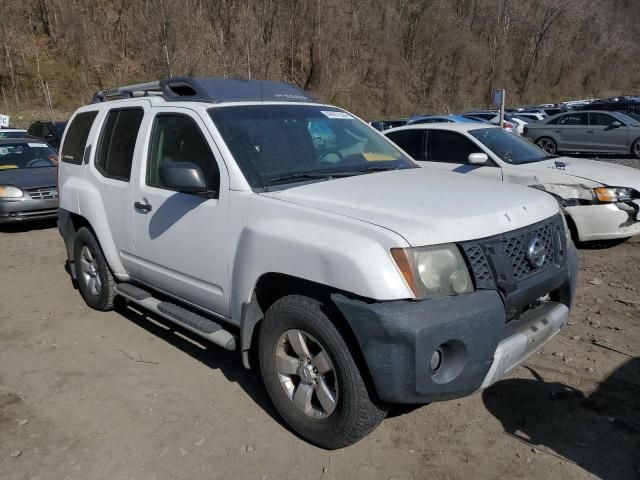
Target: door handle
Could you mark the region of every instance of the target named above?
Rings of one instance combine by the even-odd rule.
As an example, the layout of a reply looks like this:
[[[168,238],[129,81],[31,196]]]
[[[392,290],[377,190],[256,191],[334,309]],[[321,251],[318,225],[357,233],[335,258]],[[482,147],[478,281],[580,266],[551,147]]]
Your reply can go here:
[[[561,133],[561,130],[559,129],[555,129],[554,132],[557,133]]]
[[[135,209],[141,212],[146,213],[150,212],[152,209],[152,205],[148,203],[147,202],[145,198],[143,202],[135,202],[134,205]]]
[[[595,133],[595,131],[593,130],[587,130],[587,133]]]

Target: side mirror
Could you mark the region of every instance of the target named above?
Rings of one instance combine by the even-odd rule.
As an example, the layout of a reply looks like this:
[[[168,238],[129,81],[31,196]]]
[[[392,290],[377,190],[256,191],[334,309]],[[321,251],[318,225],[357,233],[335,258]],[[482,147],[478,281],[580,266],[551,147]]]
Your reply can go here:
[[[472,165],[485,165],[488,161],[488,155],[484,153],[473,153],[468,156],[468,163]]]
[[[207,191],[207,188],[203,173],[200,167],[190,162],[168,162],[160,168],[160,180],[165,187],[184,193],[202,193]]]
[[[610,124],[610,126],[613,128],[617,128],[622,127],[622,123],[618,121],[615,121]]]

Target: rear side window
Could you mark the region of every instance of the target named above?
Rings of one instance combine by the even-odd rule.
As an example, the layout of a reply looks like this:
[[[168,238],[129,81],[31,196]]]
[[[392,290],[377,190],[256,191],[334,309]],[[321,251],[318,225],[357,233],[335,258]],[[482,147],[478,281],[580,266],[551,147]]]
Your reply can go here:
[[[141,108],[129,109],[111,110],[108,114],[103,127],[95,161],[95,166],[104,176],[129,182],[134,149],[139,129],[144,113]]]
[[[387,133],[387,137],[406,152],[413,158],[416,160],[425,160],[424,149],[424,140],[423,142],[424,135],[423,130],[403,130]]]
[[[583,113],[571,113],[573,114],[568,114],[561,116],[556,120],[548,123],[556,123],[560,125],[587,125],[587,114]]]
[[[61,150],[61,159],[63,162],[78,165],[82,164],[85,147],[90,130],[97,115],[97,111],[79,113],[70,124],[64,143]]]

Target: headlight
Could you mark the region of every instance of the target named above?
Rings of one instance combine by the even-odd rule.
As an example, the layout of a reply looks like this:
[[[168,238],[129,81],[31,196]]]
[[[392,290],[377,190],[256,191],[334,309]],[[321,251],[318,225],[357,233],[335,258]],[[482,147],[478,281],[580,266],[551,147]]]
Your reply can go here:
[[[401,249],[391,249],[391,254],[416,298],[421,299],[455,295],[473,291],[473,283],[465,262],[459,250],[455,244],[446,244],[437,246]]]
[[[602,187],[593,189],[594,197],[601,202],[622,202],[631,200],[632,194],[631,189],[622,187]]]
[[[23,197],[24,193],[20,188],[10,185],[0,186],[0,198],[19,198]]]

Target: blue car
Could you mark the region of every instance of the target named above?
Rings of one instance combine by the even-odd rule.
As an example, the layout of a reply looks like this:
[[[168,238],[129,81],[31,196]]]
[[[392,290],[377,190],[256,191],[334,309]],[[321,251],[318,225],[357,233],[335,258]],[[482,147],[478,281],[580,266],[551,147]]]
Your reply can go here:
[[[458,115],[451,114],[449,115],[415,115],[408,120],[407,125],[419,124],[428,123],[483,123],[483,119],[477,119],[469,118]]]

